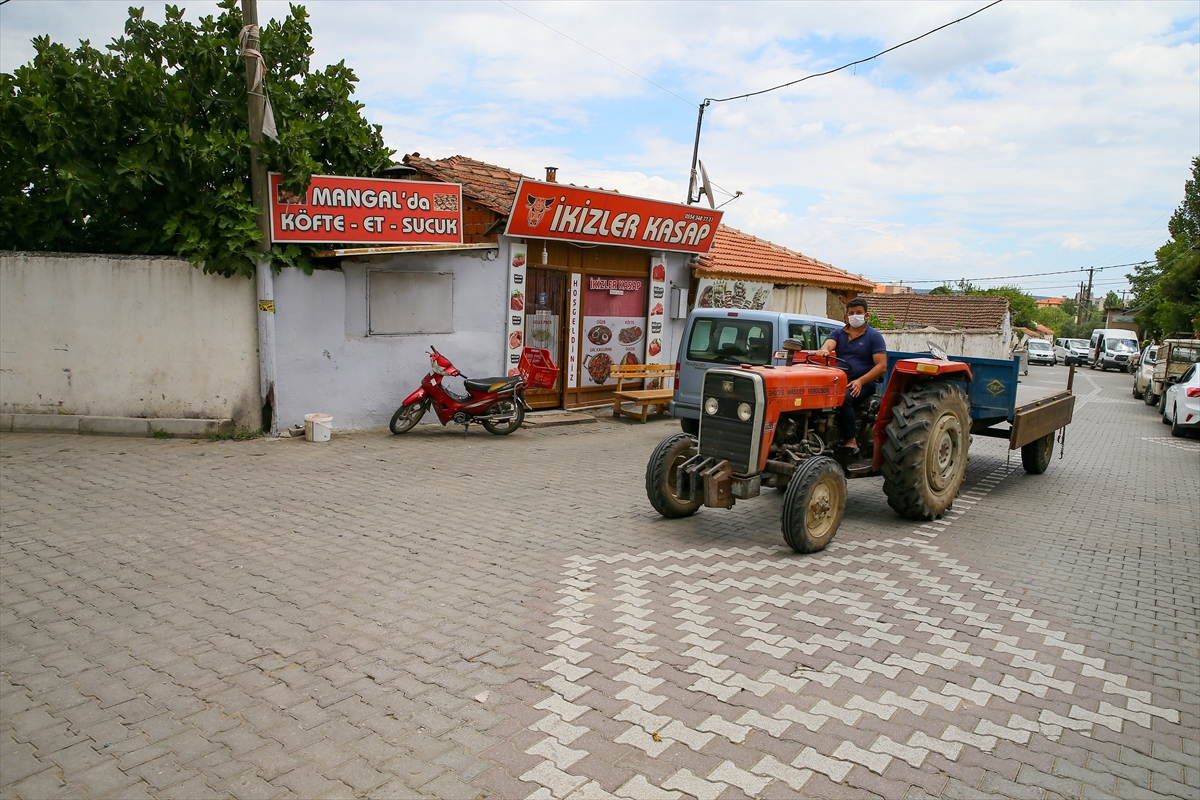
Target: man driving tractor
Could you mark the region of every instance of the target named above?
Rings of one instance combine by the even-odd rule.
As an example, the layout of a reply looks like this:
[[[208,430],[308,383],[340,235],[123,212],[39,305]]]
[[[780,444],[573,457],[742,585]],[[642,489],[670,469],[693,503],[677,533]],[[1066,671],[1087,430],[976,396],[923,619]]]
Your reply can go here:
[[[847,305],[845,315],[846,326],[833,332],[821,347],[821,352],[833,352],[848,364],[847,377],[849,381],[846,391],[845,401],[838,410],[837,418],[845,446],[858,455],[858,445],[856,437],[856,415],[855,404],[864,401],[877,391],[879,378],[885,373],[887,363],[886,345],[881,333],[867,324],[868,303],[860,298],[854,298]]]

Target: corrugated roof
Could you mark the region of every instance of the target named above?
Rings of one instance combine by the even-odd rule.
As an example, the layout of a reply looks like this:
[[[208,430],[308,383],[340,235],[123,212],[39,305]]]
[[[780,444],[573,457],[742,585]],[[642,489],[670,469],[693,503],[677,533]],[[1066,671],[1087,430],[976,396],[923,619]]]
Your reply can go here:
[[[700,256],[693,269],[698,277],[733,275],[749,277],[780,284],[802,284],[842,290],[872,291],[876,284],[862,277],[730,227],[720,224],[714,238],[713,246],[707,254]]]
[[[885,322],[894,317],[896,324],[908,327],[932,326],[949,328],[998,330],[1002,328],[1009,311],[1008,297],[988,295],[935,295],[914,293],[905,295],[872,294],[860,296],[869,304],[869,310]]]
[[[403,163],[434,179],[446,182],[462,184],[464,195],[485,207],[501,215],[508,215],[513,207],[518,183],[524,175],[504,168],[458,155],[439,160],[425,158],[416,153],[403,156]]]

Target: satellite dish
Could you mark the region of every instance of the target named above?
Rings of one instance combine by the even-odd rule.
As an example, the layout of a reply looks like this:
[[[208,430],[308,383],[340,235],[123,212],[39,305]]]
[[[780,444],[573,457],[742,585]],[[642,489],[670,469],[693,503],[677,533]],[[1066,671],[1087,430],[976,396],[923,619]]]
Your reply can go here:
[[[702,161],[699,164],[701,180],[701,188],[700,192],[707,197],[710,208],[715,209],[715,205],[711,185]]]

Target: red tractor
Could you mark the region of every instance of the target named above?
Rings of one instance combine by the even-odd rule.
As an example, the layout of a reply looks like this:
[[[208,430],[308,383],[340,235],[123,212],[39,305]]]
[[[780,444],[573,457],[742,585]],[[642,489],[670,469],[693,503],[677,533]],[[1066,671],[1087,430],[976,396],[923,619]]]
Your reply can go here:
[[[952,505],[964,478],[971,432],[1009,439],[1011,448],[1021,447],[1026,470],[1037,474],[1047,469],[1056,431],[1070,422],[1074,399],[1069,389],[1021,407],[1016,407],[1017,361],[934,358],[911,354],[889,354],[886,390],[857,410],[859,457],[843,446],[835,416],[846,395],[845,363],[832,354],[802,350],[799,341],[785,340],[786,366],[749,366],[708,370],[704,377],[699,438],[680,432],[662,441],[651,454],[646,473],[646,491],[651,504],[665,518],[689,517],[701,507],[731,508],[737,500],[757,497],[763,485],[785,491],[782,524],[784,539],[798,553],[812,553],[827,547],[839,527],[846,503],[846,479],[882,474],[889,506],[908,519],[937,519]],[[972,365],[988,383],[973,380]],[[972,408],[971,398],[979,394],[979,408]]]

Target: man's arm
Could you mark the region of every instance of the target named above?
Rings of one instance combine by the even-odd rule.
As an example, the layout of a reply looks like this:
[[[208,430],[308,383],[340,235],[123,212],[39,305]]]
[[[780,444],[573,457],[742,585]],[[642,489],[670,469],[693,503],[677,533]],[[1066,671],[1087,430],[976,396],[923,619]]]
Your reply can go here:
[[[831,334],[820,347],[819,352],[827,353],[832,352],[836,349],[837,342]]]
[[[857,398],[861,392],[863,386],[874,381],[884,374],[886,367],[887,359],[886,352],[874,353],[873,358],[874,366],[865,374],[849,383],[850,394]]]

